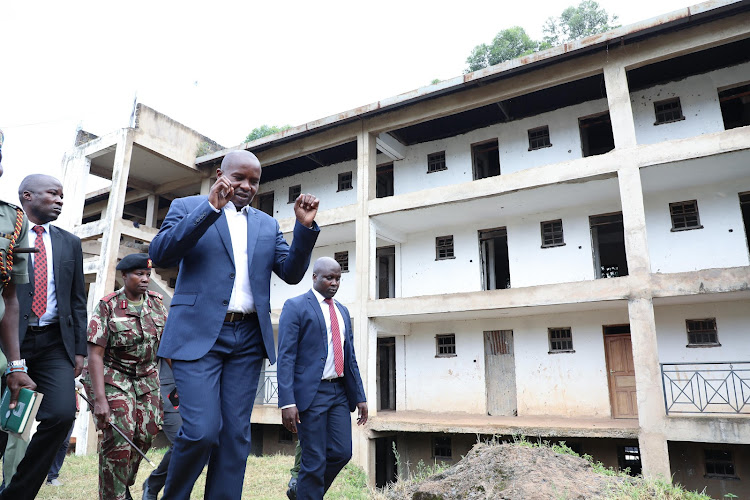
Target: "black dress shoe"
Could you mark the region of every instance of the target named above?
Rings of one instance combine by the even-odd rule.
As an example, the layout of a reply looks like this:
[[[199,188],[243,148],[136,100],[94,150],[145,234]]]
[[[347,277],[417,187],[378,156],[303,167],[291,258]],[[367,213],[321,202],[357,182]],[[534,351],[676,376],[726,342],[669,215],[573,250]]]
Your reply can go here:
[[[150,490],[147,479],[143,484],[143,489],[142,500],[157,500],[157,493]]]
[[[289,500],[296,500],[297,498],[297,478],[293,477],[289,481],[288,485],[289,487],[286,493],[287,496]]]

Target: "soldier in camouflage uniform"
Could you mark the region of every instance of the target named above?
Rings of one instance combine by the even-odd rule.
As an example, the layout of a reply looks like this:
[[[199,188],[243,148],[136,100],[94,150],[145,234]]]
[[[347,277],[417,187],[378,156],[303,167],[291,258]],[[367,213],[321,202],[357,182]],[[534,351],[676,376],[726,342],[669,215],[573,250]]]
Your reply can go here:
[[[99,495],[101,500],[131,500],[129,489],[134,483],[141,457],[109,424],[110,421],[121,428],[143,452],[147,451],[160,428],[162,416],[156,353],[167,315],[160,295],[147,289],[150,278],[152,264],[147,254],[133,254],[122,259],[116,269],[121,271],[125,284],[123,288],[104,297],[95,309],[88,327],[88,370],[84,382],[94,403],[94,416],[103,434],[99,452]]]

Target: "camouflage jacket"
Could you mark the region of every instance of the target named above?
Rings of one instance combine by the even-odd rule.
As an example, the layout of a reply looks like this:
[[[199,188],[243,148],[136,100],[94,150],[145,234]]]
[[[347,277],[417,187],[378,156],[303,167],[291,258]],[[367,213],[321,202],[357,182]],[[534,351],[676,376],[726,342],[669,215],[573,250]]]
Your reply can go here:
[[[19,208],[7,202],[0,201],[0,272],[4,270],[8,272],[9,263],[7,257],[7,252],[10,244],[10,240],[14,233]],[[28,268],[28,254],[22,253],[13,255],[12,264],[12,270],[9,271],[11,283],[18,285],[29,283]],[[28,219],[24,216],[23,217],[20,234],[16,241],[16,247],[23,247],[27,246]],[[0,320],[4,315],[5,307],[4,300],[0,300]],[[2,292],[3,285],[0,281],[0,292]]]
[[[137,396],[159,390],[157,351],[167,316],[167,311],[162,302],[161,295],[151,291],[147,293],[139,312],[137,307],[128,302],[123,288],[102,298],[94,311],[88,327],[87,338],[88,342],[104,347],[104,382],[126,392],[135,392]]]

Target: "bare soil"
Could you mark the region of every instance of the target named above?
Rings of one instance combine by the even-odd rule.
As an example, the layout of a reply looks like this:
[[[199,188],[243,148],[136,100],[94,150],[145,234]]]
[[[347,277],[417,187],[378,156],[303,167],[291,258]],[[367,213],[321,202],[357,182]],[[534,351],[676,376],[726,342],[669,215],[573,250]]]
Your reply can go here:
[[[541,499],[546,500],[605,499],[619,482],[636,480],[628,477],[603,475],[596,472],[589,461],[577,456],[558,453],[546,446],[535,447],[512,444],[490,444],[478,443],[460,462],[446,470],[419,483],[408,483],[384,493],[387,498],[395,500],[469,500],[473,499],[522,500]]]

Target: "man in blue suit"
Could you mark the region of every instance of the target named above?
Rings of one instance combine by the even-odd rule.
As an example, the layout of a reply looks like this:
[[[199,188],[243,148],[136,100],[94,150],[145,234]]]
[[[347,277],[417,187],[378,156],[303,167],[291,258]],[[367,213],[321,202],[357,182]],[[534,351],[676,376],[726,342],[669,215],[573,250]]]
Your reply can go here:
[[[367,423],[368,411],[365,394],[354,351],[352,329],[348,308],[332,300],[338,290],[341,278],[341,268],[334,259],[324,256],[315,262],[313,270],[313,287],[309,292],[286,301],[281,314],[279,328],[278,398],[284,427],[298,434],[302,450],[302,458],[295,498],[302,500],[321,500],[339,472],[352,457],[352,444],[350,412],[358,409],[358,425]]]
[[[237,499],[241,498],[246,462],[250,449],[250,419],[261,366],[265,357],[275,363],[275,347],[270,314],[270,279],[272,271],[289,284],[298,284],[306,271],[319,230],[314,220],[320,201],[310,194],[299,195],[294,206],[296,220],[292,246],[287,244],[275,219],[249,206],[260,185],[261,167],[257,157],[246,151],[234,151],[225,156],[208,196],[196,196],[173,200],[165,220],[150,246],[150,256],[159,267],[179,266],[179,273],[159,351],[159,357],[171,359],[183,423],[174,443],[163,499],[188,499],[196,479],[208,461],[205,496],[212,500]]]

